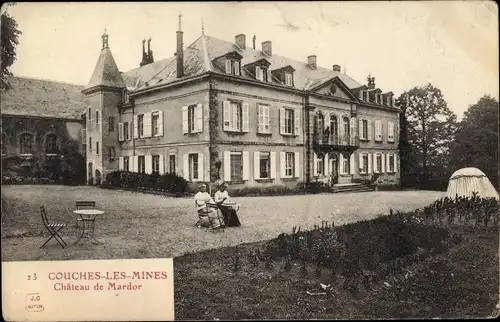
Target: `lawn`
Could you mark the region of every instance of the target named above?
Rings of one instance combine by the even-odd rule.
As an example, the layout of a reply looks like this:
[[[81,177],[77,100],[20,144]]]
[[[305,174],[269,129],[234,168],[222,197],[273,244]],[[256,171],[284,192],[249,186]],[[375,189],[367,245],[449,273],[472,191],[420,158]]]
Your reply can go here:
[[[390,209],[405,211],[423,207],[443,196],[443,192],[421,191],[374,192],[346,194],[327,194],[269,197],[242,197],[234,198],[241,206],[239,216],[243,226],[239,228],[231,228],[219,233],[213,233],[193,227],[197,219],[192,198],[176,198],[117,190],[109,190],[86,186],[73,187],[48,185],[42,186],[19,185],[2,187],[2,199],[6,200],[2,207],[2,261],[23,260],[107,259],[136,258],[176,257],[186,253],[265,240],[275,238],[279,233],[292,231],[293,226],[310,227],[325,220],[337,225],[375,217],[381,214],[387,214]],[[99,209],[105,210],[105,214],[97,219],[96,238],[103,243],[95,245],[87,241],[63,249],[53,240],[43,249],[39,248],[46,238],[39,211],[40,205],[45,205],[51,220],[65,222],[72,226],[76,218],[73,212],[76,200],[95,200]],[[71,235],[65,238],[70,242],[75,238]]]

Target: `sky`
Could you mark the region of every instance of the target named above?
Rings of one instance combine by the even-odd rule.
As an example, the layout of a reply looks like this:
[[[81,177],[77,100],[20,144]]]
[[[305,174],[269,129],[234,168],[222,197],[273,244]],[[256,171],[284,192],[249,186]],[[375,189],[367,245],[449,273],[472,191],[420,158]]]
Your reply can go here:
[[[178,27],[178,14],[182,13],[182,29],[184,33],[184,43],[187,47],[201,35],[203,24],[206,35],[233,42],[236,34],[247,34],[247,46],[251,45],[252,37],[256,35],[256,47],[261,49],[261,43],[270,40],[273,45],[273,53],[306,62],[309,55],[316,55],[318,66],[330,68],[336,63],[351,77],[364,85],[369,72],[375,79],[376,86],[399,95],[404,91],[430,82],[441,90],[449,107],[461,119],[464,111],[486,93],[499,98],[498,31],[498,5],[492,1],[371,1],[337,2],[245,2],[91,3],[23,3],[1,8],[13,16],[22,32],[17,49],[17,60],[10,70],[17,76],[40,78],[86,85],[90,79],[101,48],[101,36],[105,29],[109,36],[109,45],[119,69],[127,71],[138,67],[142,57],[142,40],[152,37],[151,45],[156,61],[173,56],[176,48],[176,31]]]

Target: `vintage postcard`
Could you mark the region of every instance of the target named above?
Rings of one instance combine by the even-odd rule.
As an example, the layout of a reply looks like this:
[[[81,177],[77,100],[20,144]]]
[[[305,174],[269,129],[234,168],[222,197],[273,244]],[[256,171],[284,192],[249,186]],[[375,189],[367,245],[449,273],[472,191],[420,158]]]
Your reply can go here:
[[[499,79],[498,4],[490,1],[193,2],[133,3],[6,3],[1,6],[1,191],[2,317],[9,321],[238,320],[302,319],[495,318],[499,311]]]

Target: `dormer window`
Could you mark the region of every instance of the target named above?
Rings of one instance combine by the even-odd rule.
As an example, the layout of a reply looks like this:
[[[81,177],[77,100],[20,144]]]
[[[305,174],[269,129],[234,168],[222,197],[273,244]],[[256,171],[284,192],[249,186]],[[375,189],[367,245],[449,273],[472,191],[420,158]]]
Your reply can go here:
[[[268,81],[267,68],[259,67],[261,66],[257,66],[255,67],[255,71],[256,79],[258,80],[267,82]]]
[[[122,103],[125,104],[129,103],[129,96],[128,91],[129,90],[125,89],[122,92]]]
[[[285,73],[285,85],[289,86],[293,86],[293,74],[291,73]]]
[[[225,62],[226,70],[226,74],[231,74],[237,76],[241,75],[240,74],[240,64],[238,60],[232,59],[227,58]]]
[[[362,91],[363,99],[362,97],[363,101],[369,101],[368,96],[368,92],[365,90]]]

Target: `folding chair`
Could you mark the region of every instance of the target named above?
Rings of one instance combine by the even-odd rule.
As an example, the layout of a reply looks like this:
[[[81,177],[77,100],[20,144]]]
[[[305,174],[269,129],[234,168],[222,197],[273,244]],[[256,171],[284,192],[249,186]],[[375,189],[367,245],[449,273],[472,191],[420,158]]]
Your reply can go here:
[[[59,234],[59,231],[65,227],[66,227],[66,223],[49,223],[47,215],[44,206],[41,206],[40,208],[43,225],[44,225],[51,235],[40,248],[42,248],[53,238],[55,238],[61,246],[63,248],[68,245],[66,243]]]

